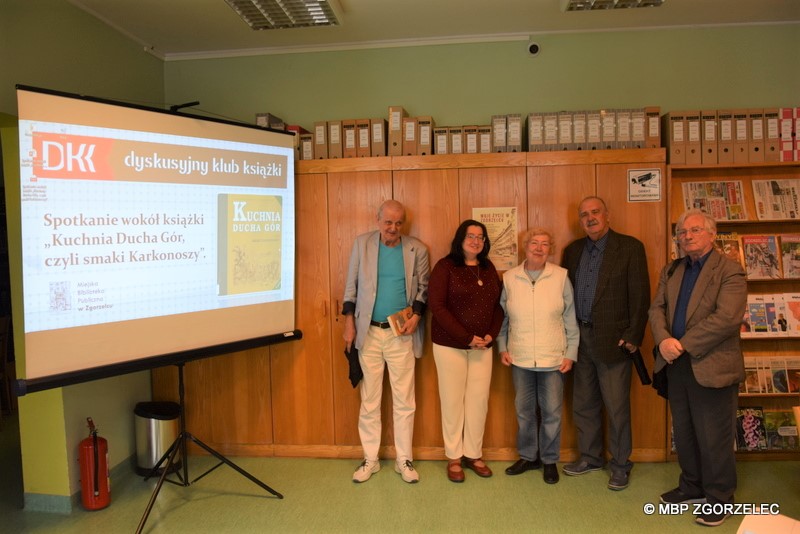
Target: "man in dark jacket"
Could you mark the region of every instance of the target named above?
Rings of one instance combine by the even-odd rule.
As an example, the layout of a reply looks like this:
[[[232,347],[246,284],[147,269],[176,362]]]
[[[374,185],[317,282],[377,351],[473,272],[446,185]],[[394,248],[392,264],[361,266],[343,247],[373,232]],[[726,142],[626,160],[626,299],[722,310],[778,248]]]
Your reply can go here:
[[[574,368],[573,408],[578,437],[580,459],[563,467],[564,474],[575,476],[602,469],[604,464],[602,410],[604,406],[608,419],[608,437],[611,475],[608,484],[610,490],[626,489],[633,464],[629,459],[632,449],[630,394],[632,363],[630,353],[635,352],[642,343],[650,298],[650,286],[644,246],[638,239],[612,231],[609,226],[609,212],[602,198],[592,196],[584,199],[579,206],[579,219],[587,237],[576,240],[565,249],[563,265],[567,269],[574,288],[576,315],[580,331],[578,358]]]

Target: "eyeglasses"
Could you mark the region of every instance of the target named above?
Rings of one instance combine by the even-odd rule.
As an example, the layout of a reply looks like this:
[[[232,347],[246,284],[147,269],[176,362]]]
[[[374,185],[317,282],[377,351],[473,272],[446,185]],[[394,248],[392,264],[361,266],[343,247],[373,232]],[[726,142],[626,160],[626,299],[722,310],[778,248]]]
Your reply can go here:
[[[528,242],[529,245],[535,247],[541,246],[543,248],[548,248],[551,246],[549,241],[540,241],[534,240]]]
[[[473,240],[485,241],[485,236],[483,235],[470,234],[466,234],[466,239]]]
[[[683,229],[676,232],[676,239],[682,239],[686,238],[687,234],[691,234],[692,236],[696,236],[700,234],[705,231],[706,231],[706,227],[694,227],[687,229]]]

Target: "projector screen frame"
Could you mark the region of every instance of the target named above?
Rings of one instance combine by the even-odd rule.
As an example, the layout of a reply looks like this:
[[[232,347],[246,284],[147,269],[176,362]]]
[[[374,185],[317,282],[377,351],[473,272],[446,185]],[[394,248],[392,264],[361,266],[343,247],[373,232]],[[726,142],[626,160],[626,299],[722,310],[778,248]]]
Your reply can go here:
[[[302,331],[296,329],[290,332],[194,349],[93,368],[34,379],[17,379],[14,383],[14,390],[17,396],[23,396],[30,393],[102,379],[173,365],[199,360],[272,345],[302,339]]]
[[[297,329],[285,332],[280,332],[270,335],[239,340],[208,346],[202,346],[165,354],[159,354],[87,368],[39,377],[18,379],[14,383],[14,391],[20,396],[39,391],[107,378],[212,357],[253,349],[302,338],[302,332]],[[209,117],[178,111],[189,105],[173,106],[168,110],[144,105],[26,85],[16,84],[16,90],[81,100],[101,104],[215,123],[284,135],[296,136],[295,132],[289,132],[228,119]]]

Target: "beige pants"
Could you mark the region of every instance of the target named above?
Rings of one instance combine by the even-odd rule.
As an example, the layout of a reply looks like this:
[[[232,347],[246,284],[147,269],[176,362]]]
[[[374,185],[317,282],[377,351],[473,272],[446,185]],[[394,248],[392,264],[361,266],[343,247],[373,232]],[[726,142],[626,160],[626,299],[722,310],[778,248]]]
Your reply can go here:
[[[450,459],[457,459],[463,456],[476,459],[481,457],[491,378],[493,353],[492,349],[480,350],[464,350],[433,344],[433,352],[437,370],[442,417],[442,426],[445,454]]]
[[[378,460],[381,437],[381,405],[384,368],[388,368],[393,402],[393,416],[396,456],[398,460],[413,460],[412,445],[415,408],[415,385],[414,381],[415,359],[413,352],[412,336],[394,336],[391,330],[370,326],[362,349],[359,353],[359,359],[364,377],[360,385],[361,403],[358,428],[365,459],[373,461]]]

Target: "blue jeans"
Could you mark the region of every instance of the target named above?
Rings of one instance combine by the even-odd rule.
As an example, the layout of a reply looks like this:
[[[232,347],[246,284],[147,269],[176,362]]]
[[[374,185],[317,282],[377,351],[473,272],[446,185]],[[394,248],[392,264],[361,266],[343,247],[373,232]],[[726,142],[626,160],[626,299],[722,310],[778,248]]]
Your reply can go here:
[[[556,463],[560,456],[560,442],[563,393],[563,375],[558,371],[536,371],[512,366],[512,376],[515,389],[515,405],[519,427],[517,441],[517,446],[520,457],[526,460],[535,461],[538,454],[544,464]],[[537,405],[540,409],[542,421],[539,429],[537,413]]]

